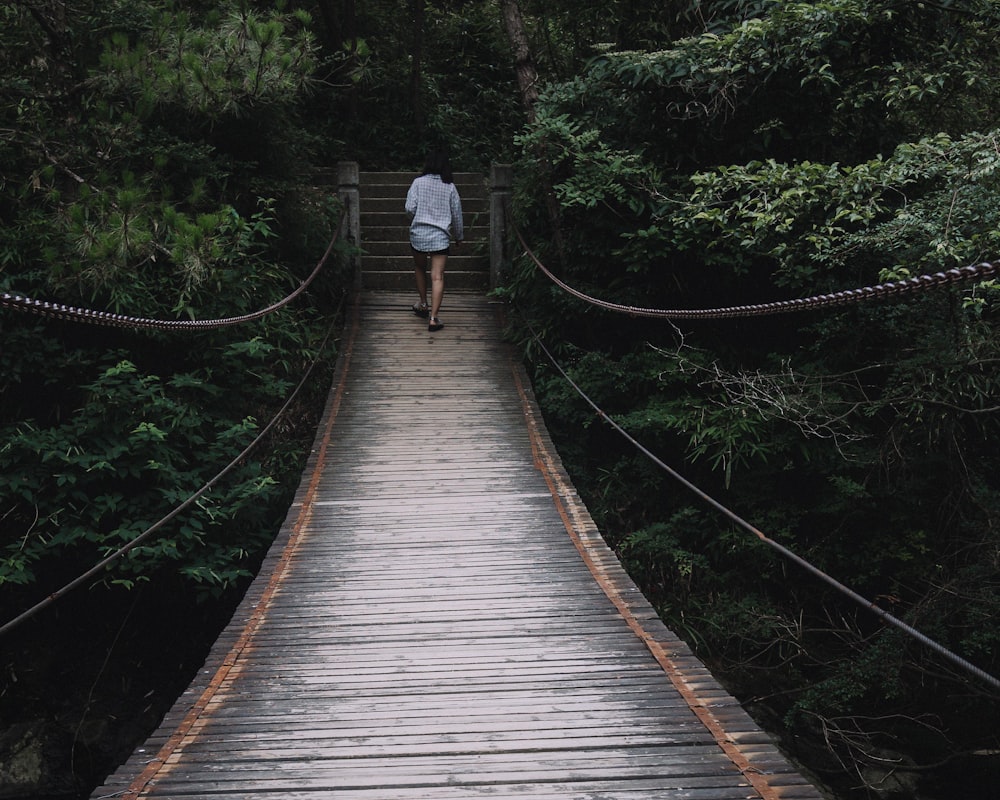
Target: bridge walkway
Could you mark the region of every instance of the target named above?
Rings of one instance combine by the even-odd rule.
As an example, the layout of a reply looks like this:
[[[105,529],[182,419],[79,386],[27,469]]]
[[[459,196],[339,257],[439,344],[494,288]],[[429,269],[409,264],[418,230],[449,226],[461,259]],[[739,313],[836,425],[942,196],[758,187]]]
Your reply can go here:
[[[547,800],[642,800],[654,798],[819,800],[820,796],[673,634],[665,628],[607,549],[558,461],[521,369],[501,341],[497,309],[480,293],[446,293],[442,331],[432,334],[410,311],[411,293],[366,290],[359,299],[307,469],[284,526],[255,582],[200,673],[150,739],[91,796],[263,800],[458,800],[487,797]]]

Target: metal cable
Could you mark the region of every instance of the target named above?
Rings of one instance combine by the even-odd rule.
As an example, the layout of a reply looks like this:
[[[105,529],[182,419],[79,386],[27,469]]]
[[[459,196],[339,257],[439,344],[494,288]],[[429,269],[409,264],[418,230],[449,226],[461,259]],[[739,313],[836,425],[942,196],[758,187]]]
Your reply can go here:
[[[306,383],[318,361],[329,340],[341,310],[339,308],[314,358],[296,387],[276,414],[247,447],[216,475],[207,482],[187,499],[143,532],[76,578],[27,610],[0,627],[0,637],[97,575],[114,562],[121,558],[193,504],[239,464],[263,439],[272,429],[288,409]]]
[[[281,300],[265,308],[248,314],[225,318],[200,320],[164,320],[130,316],[74,307],[61,304],[38,300],[5,292],[0,295],[0,306],[22,312],[31,313],[50,318],[124,328],[172,330],[206,330],[227,327],[259,319],[276,311],[293,301],[310,285],[325,264],[339,237],[345,210],[324,254],[309,276],[290,294]]]
[[[715,319],[758,316],[838,306],[870,300],[891,298],[972,280],[988,278],[1000,274],[1000,262],[986,262],[898,281],[803,298],[758,304],[705,309],[676,309],[670,310],[636,307],[604,301],[585,294],[565,283],[552,273],[537,257],[527,244],[519,229],[514,225],[514,230],[528,256],[549,279],[566,292],[592,305],[631,316],[673,319]]]
[[[965,671],[1000,690],[1000,680],[989,673],[959,656],[903,621],[882,609],[853,590],[838,581],[779,543],[772,540],[755,527],[696,486],[664,462],[629,434],[596,404],[567,373],[541,340],[528,319],[521,316],[536,342],[556,369],[598,416],[641,452],[673,478],[739,527],[751,533],[765,544],[885,621],[923,644]]]

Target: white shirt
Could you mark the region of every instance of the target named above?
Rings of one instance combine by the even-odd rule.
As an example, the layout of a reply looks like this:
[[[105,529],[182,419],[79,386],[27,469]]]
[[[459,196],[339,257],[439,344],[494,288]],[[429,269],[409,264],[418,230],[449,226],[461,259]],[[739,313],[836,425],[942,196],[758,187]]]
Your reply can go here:
[[[449,247],[451,234],[459,243],[464,236],[462,208],[458,191],[453,183],[444,183],[438,174],[427,174],[415,179],[408,190],[405,209],[412,218],[410,228],[410,242],[414,249],[423,252],[435,252]]]

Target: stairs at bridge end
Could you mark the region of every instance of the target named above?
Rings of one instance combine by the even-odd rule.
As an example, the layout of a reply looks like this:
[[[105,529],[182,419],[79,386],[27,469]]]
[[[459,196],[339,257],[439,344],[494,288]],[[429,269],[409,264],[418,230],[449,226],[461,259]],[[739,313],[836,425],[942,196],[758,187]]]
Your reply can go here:
[[[364,289],[397,290],[414,290],[413,262],[409,244],[409,220],[404,208],[407,191],[417,172],[361,172],[360,176],[361,272],[361,284]],[[465,232],[465,241],[460,247],[452,249],[446,271],[446,290],[488,291],[490,279],[489,250],[489,198],[486,180],[481,173],[455,173],[454,179],[462,201]]]

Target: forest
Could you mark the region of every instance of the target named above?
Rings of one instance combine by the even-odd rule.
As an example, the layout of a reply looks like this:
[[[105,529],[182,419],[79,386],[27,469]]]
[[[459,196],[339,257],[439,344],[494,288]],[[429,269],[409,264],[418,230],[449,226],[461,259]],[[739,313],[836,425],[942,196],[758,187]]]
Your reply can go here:
[[[286,298],[310,275],[340,224],[332,170],[343,159],[369,170],[418,168],[428,147],[446,147],[461,172],[513,164],[516,185],[511,219],[536,259],[589,302],[560,288],[512,236],[498,297],[509,305],[507,337],[522,355],[560,454],[605,538],[661,615],[790,754],[838,800],[995,798],[1000,780],[1000,691],[776,553],[699,499],[621,436],[608,420],[766,536],[985,673],[1000,677],[1000,287],[992,271],[944,284],[914,279],[1000,260],[1000,0],[370,0],[13,0],[0,6],[0,294],[155,320],[208,320],[248,314]],[[82,798],[147,736],[196,670],[254,574],[291,501],[326,394],[351,277],[344,241],[302,297],[260,320],[218,329],[128,329],[0,308],[0,627],[137,538],[231,462],[234,468],[186,510],[66,596],[0,636],[0,797]],[[752,316],[642,316],[626,309],[706,310],[799,300],[887,284],[915,286],[908,293]]]

